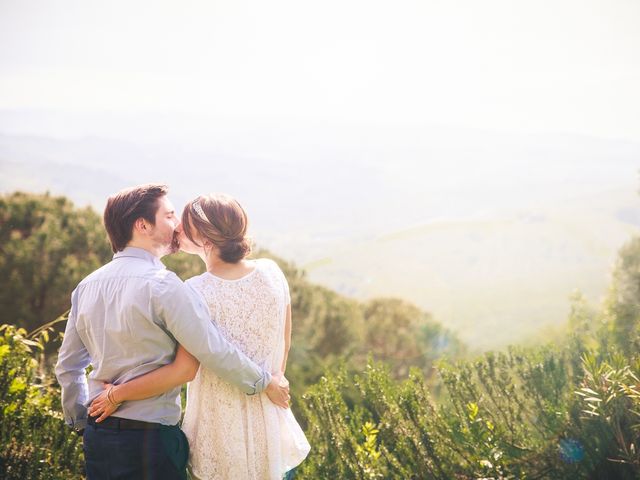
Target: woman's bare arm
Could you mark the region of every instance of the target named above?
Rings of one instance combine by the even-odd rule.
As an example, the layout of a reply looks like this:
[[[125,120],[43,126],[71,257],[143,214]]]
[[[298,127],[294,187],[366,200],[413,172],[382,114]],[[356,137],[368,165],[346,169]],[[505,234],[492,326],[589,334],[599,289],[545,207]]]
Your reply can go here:
[[[281,366],[281,370],[283,375],[286,370],[286,366],[289,352],[291,344],[292,316],[291,306],[290,303],[287,307],[285,324],[284,339],[284,352],[283,361]]]
[[[199,367],[199,361],[181,346],[179,346],[173,362],[120,385],[105,384],[105,391],[95,398],[89,408],[89,415],[94,416],[100,415],[96,422],[101,421],[113,413],[117,408],[116,404],[130,400],[140,400],[158,395],[192,380],[195,376]],[[111,388],[110,401],[107,395]]]

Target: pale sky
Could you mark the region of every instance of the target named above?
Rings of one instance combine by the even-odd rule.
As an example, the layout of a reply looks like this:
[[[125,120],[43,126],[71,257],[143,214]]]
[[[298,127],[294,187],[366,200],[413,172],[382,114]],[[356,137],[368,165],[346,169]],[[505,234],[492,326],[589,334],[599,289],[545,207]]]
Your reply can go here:
[[[640,141],[640,2],[636,0],[460,0],[399,0],[382,2],[370,0],[179,1],[0,0],[0,109],[53,109],[65,111],[168,112],[203,114],[222,121],[287,123],[304,122],[359,125],[441,125],[525,132],[564,132]]]

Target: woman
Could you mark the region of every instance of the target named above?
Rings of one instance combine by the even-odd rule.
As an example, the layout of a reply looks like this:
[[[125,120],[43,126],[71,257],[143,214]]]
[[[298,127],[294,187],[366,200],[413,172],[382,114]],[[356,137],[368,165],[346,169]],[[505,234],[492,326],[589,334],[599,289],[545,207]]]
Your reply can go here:
[[[178,385],[192,379],[187,391],[187,405],[182,427],[190,443],[190,473],[196,479],[280,479],[305,458],[311,448],[290,410],[277,407],[263,394],[247,396],[206,369],[199,369],[199,362],[180,346],[173,363],[121,385],[107,385],[105,392],[93,402],[89,410],[90,415],[100,414],[98,421],[113,413],[120,402],[145,398],[162,393],[169,384]],[[200,256],[207,266],[206,272],[186,282],[201,293],[209,308],[212,319],[224,335],[257,364],[270,370],[285,372],[291,337],[291,309],[288,285],[283,273],[273,261],[267,259],[247,260],[251,245],[246,237],[247,216],[238,202],[227,195],[214,194],[199,197],[185,207],[178,232],[181,250]]]

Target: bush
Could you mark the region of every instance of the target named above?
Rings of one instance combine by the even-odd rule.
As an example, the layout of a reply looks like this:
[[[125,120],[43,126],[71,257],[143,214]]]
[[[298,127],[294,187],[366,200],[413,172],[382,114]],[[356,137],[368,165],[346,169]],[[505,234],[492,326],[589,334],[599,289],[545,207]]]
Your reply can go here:
[[[58,390],[53,381],[40,370],[42,366],[34,357],[43,349],[48,337],[48,330],[44,330],[34,339],[27,339],[25,330],[3,324],[0,328],[0,477],[7,480],[42,479],[82,479],[83,465],[82,445],[80,438],[65,425],[59,408],[60,400]]]
[[[608,455],[612,462],[621,464],[620,472],[628,472],[628,478],[640,478],[640,361],[636,360],[630,365],[624,355],[613,355],[608,361],[599,361],[592,355],[584,355],[585,376],[580,389],[576,392],[583,400],[583,412],[591,422],[591,427],[600,432],[599,438],[606,437],[615,445],[615,450]]]
[[[301,478],[372,479],[376,478],[421,479],[602,479],[638,479],[638,436],[639,420],[637,373],[627,366],[621,367],[613,374],[609,368],[601,369],[595,374],[587,367],[574,372],[574,357],[580,352],[558,348],[542,348],[534,350],[513,349],[503,354],[488,354],[476,361],[441,366],[439,370],[443,391],[437,405],[421,372],[415,368],[404,382],[394,381],[387,367],[370,361],[363,375],[349,377],[343,369],[327,375],[303,396],[302,411],[313,452],[300,468]],[[613,391],[618,396],[606,403],[597,399],[608,398]]]

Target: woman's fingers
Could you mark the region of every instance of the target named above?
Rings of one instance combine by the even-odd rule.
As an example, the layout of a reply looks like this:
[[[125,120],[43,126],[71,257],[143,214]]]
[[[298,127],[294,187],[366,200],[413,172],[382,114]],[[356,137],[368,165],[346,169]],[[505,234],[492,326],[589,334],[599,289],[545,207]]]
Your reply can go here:
[[[116,409],[117,408],[112,407],[108,407],[103,410],[101,416],[96,419],[96,423],[99,423],[110,416]]]
[[[88,409],[88,414],[92,417],[99,417],[96,419],[96,423],[100,422],[111,415],[118,407],[115,407],[109,402],[107,394],[108,389],[113,385],[104,381],[103,386],[103,392],[98,395],[91,403]]]
[[[97,413],[103,410],[110,405],[106,397],[106,393],[101,394],[92,401],[88,410],[89,415],[96,416]]]
[[[111,415],[117,409],[110,405],[98,405],[89,409],[89,415],[93,417],[99,417],[96,419],[96,423],[100,422]]]
[[[98,398],[91,403],[90,408],[90,409],[94,409],[105,406],[105,402],[102,399]]]

